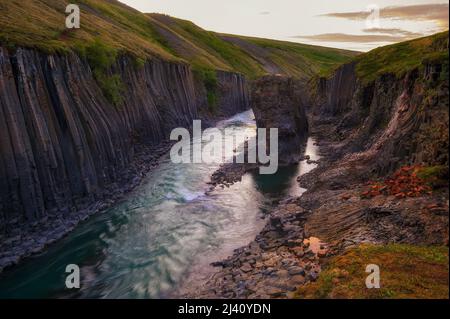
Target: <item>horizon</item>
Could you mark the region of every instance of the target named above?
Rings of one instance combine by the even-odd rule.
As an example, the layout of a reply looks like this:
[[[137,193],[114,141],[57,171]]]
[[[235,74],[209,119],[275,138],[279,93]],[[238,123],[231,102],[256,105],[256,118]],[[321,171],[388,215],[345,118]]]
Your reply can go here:
[[[366,52],[378,47],[422,37],[448,30],[448,12],[449,2],[432,0],[415,0],[345,1],[338,3],[322,0],[316,0],[314,4],[302,3],[292,0],[281,0],[276,4],[267,1],[249,0],[244,3],[237,0],[232,0],[225,2],[201,0],[193,0],[187,3],[181,0],[121,0],[119,1],[144,13],[155,13],[166,14],[174,17],[191,21],[204,29],[215,32],[301,43],[312,45],[357,51]],[[379,9],[379,19],[375,19],[375,12],[368,21],[370,7]]]

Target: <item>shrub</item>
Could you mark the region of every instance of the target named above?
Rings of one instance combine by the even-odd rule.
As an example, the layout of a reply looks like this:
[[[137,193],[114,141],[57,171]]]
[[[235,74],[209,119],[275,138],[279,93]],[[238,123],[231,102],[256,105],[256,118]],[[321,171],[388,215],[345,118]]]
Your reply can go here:
[[[427,183],[434,189],[438,189],[439,188],[448,186],[449,170],[448,166],[438,165],[439,166],[434,166],[422,167],[419,169],[417,174],[419,178],[423,179]]]
[[[133,64],[134,68],[138,70],[143,68],[145,65],[146,61],[143,59],[139,57],[133,57]]]
[[[85,56],[89,64],[93,71],[94,77],[100,87],[105,98],[111,103],[116,106],[120,105],[124,101],[122,96],[124,87],[119,75],[115,74],[109,74],[111,68],[115,62],[117,57],[117,50],[109,47],[100,41],[96,40],[84,49]]]
[[[195,78],[203,84],[207,93],[207,99],[210,112],[216,112],[217,102],[218,97],[217,96],[218,83],[216,71],[214,70],[201,67],[196,67],[194,66],[193,70]]]
[[[115,62],[117,57],[117,51],[114,49],[109,47],[97,39],[90,45],[86,49],[86,55],[89,63],[91,67],[95,70],[107,71]]]
[[[119,75],[115,74],[110,76],[104,74],[100,72],[94,71],[94,76],[102,91],[106,99],[115,106],[119,106],[123,101],[122,95],[124,90],[123,84]]]

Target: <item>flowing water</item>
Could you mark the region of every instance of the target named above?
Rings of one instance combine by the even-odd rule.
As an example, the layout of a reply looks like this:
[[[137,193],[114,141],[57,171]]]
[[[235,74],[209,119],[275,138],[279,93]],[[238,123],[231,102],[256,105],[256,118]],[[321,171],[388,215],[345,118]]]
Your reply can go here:
[[[275,175],[246,174],[241,181],[225,189],[218,188],[205,196],[211,174],[218,168],[219,164],[173,164],[167,155],[134,191],[113,207],[96,215],[78,227],[75,231],[43,253],[0,275],[0,298],[48,298],[52,297],[101,298],[158,298],[170,296],[193,272],[206,274],[212,270],[209,264],[231,254],[233,250],[250,242],[264,226],[264,216],[274,201],[288,195],[299,196],[304,190],[299,187],[296,178],[314,168],[314,164],[310,165],[303,161],[296,165],[279,169]],[[256,129],[253,112],[247,111],[219,123],[217,127],[222,130],[228,126],[254,136]],[[81,270],[81,288],[74,291],[65,288],[67,264],[77,264]],[[313,141],[309,138],[305,153],[311,156],[312,160],[318,159]]]

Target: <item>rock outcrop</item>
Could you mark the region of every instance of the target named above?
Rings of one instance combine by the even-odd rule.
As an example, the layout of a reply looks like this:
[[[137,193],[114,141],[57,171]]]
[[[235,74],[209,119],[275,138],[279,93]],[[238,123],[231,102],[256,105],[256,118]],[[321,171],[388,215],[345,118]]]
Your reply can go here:
[[[279,142],[279,158],[280,164],[288,164],[298,162],[301,152],[302,145],[306,139],[308,131],[308,121],[306,117],[303,86],[301,82],[290,77],[280,76],[275,75],[262,77],[253,84],[251,95],[251,103],[258,128],[278,128]]]
[[[218,93],[219,99],[218,103],[219,107],[219,111],[221,115],[230,116],[243,111],[244,110],[250,108],[250,97],[248,93],[247,83],[244,77],[236,73],[225,72],[223,71],[217,71],[218,87]]]
[[[356,79],[355,62],[350,62],[352,63],[345,64],[336,70],[330,78],[319,78],[317,85],[318,90],[315,103],[319,102],[320,100],[321,112],[327,115],[337,115],[349,110],[349,108],[352,104],[352,100],[356,84],[357,78]]]
[[[328,135],[341,143],[335,150],[335,157],[351,156],[357,161],[371,163],[372,172],[381,175],[391,172],[402,165],[422,164],[427,165],[448,165],[448,95],[448,81],[443,73],[443,66],[441,62],[426,63],[423,68],[411,70],[400,78],[392,74],[385,74],[368,83],[357,78],[355,66],[351,64],[342,66],[331,78],[319,80],[316,98],[315,118],[319,118],[322,123],[332,123]]]
[[[305,225],[305,231],[328,242],[333,241],[345,247],[363,242],[379,243],[448,244],[448,185],[445,181],[448,177],[448,129],[449,125],[448,70],[448,59],[425,59],[417,67],[406,69],[403,73],[381,72],[370,78],[365,77],[358,72],[358,65],[353,63],[342,66],[330,77],[321,79],[315,84],[318,91],[313,94],[314,106],[311,117],[314,136],[318,137],[323,158],[318,168],[300,178],[300,186],[309,189],[302,195],[302,207],[313,211]],[[419,189],[434,185],[428,192],[416,193],[408,191],[382,192],[375,191],[368,199],[364,194],[371,188],[370,192],[385,181],[394,179],[398,171],[407,170],[412,167],[420,167],[436,172],[429,180],[420,180]],[[448,44],[443,44],[437,51],[448,51]],[[418,170],[413,173],[414,179],[420,174]],[[408,180],[402,175],[401,180]]]
[[[193,119],[202,117],[207,100],[203,84],[195,80],[189,65],[181,63],[172,63],[154,59],[138,67],[131,58],[119,57],[109,72],[119,75],[123,86],[123,101],[118,105],[112,105],[104,95],[88,63],[74,53],[49,55],[33,50],[19,48],[13,52],[0,46],[0,261],[0,267],[14,263],[20,258],[40,249],[47,243],[55,240],[74,227],[78,221],[91,213],[104,207],[105,202],[110,202],[114,193],[128,191],[130,184],[136,184],[146,166],[162,152],[154,150],[168,138],[171,130],[176,127],[191,127]],[[218,95],[217,115],[229,115],[249,108],[245,78],[241,74],[218,72]],[[144,148],[147,152],[139,167],[134,164]],[[30,233],[41,233],[38,240]]]

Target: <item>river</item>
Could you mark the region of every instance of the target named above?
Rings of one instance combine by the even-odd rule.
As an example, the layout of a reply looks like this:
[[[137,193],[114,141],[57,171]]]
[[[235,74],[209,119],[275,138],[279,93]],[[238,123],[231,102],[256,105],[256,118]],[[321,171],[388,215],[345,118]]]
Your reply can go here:
[[[18,266],[0,275],[0,298],[161,298],[168,297],[193,276],[205,276],[214,269],[208,264],[230,255],[234,249],[249,243],[265,225],[264,217],[275,201],[289,195],[299,197],[304,190],[299,187],[296,178],[314,168],[316,164],[308,164],[304,161],[289,167],[280,168],[275,175],[245,174],[241,182],[224,189],[218,188],[205,196],[211,174],[218,168],[219,164],[173,164],[167,155],[161,161],[160,165],[147,175],[140,185],[112,208],[96,215],[76,228],[76,230],[41,254],[27,260]],[[229,127],[255,135],[256,129],[253,113],[248,111],[218,123],[217,127],[222,130]],[[70,290],[65,287],[66,274],[65,269],[68,264],[77,264],[81,271],[81,289]],[[317,149],[310,137],[305,152],[313,160],[318,159]]]

